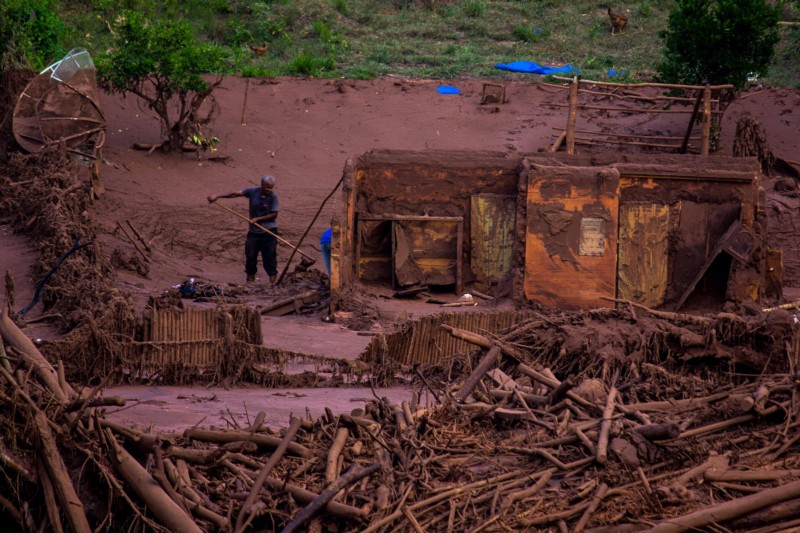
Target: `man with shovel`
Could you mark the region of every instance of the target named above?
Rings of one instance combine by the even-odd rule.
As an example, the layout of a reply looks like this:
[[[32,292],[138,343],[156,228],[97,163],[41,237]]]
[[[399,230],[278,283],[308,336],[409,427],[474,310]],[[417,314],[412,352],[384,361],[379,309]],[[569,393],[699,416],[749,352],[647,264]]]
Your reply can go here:
[[[212,203],[221,198],[247,197],[249,204],[249,228],[245,245],[245,270],[248,282],[255,281],[259,253],[261,253],[263,266],[269,277],[271,284],[275,285],[277,274],[277,238],[278,233],[277,220],[279,209],[279,200],[277,195],[273,190],[276,179],[270,175],[266,175],[261,178],[260,187],[254,187],[246,188],[240,191],[217,195],[211,195],[207,197],[208,202]]]

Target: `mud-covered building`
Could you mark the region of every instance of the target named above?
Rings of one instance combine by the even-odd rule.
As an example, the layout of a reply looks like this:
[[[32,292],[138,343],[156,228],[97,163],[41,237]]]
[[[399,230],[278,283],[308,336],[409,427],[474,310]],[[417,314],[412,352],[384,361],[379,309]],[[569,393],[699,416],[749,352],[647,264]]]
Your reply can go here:
[[[493,152],[425,151],[374,151],[349,159],[345,167],[343,201],[334,249],[333,299],[356,283],[377,284],[395,289],[424,285],[460,293],[470,286],[494,294],[510,291],[517,301],[534,301],[551,307],[582,308],[614,305],[610,299],[623,299],[654,307],[676,308],[692,305],[715,306],[726,300],[756,299],[765,288],[763,276],[769,256],[760,241],[759,162],[750,158],[648,155],[581,156],[551,153],[516,156]]]

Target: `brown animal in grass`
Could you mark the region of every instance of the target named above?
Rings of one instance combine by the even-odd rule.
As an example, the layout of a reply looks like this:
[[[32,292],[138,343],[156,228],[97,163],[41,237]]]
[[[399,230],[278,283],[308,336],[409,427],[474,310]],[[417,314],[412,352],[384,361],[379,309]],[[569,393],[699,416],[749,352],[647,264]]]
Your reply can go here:
[[[249,45],[249,48],[256,54],[257,58],[259,58],[266,52],[268,48],[268,44],[266,42],[263,46],[259,46]]]
[[[610,18],[611,24],[611,31],[612,35],[615,34],[615,29],[621,33],[623,29],[628,22],[628,16],[620,11],[621,12],[615,12],[609,5],[608,10],[608,14]]]

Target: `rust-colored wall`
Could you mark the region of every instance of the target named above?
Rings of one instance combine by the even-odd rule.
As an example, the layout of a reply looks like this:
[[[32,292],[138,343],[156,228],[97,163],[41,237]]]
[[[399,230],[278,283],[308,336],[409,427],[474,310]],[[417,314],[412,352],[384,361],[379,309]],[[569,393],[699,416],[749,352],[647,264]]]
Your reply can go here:
[[[559,167],[534,165],[529,174],[527,196],[527,226],[525,236],[524,297],[552,307],[579,308],[607,306],[608,302],[601,297],[615,297],[616,289],[617,230],[619,173],[610,167]]]
[[[574,236],[570,237],[568,231],[549,234],[535,220],[545,215],[552,220],[555,214],[542,212],[542,204],[559,207],[573,234],[576,230],[575,222],[586,205],[600,201],[600,190],[589,191],[586,176],[606,170],[619,173],[618,206],[668,206],[670,215],[667,300],[678,299],[704,263],[719,238],[734,220],[739,220],[747,227],[754,227],[758,203],[759,169],[757,162],[748,158],[681,156],[570,156],[563,153],[528,156],[523,167],[529,179],[520,181],[517,221],[519,239],[526,241],[525,254],[517,253],[517,266],[520,272],[516,277],[515,295],[520,299],[531,299],[550,305],[564,304],[581,307],[612,304],[597,300],[598,295],[615,296],[616,280],[609,286],[608,265],[596,258],[573,261],[578,251]],[[570,264],[574,265],[572,287],[567,272]],[[548,275],[555,282],[546,286]],[[524,228],[520,223],[520,219],[529,221]],[[615,248],[609,251],[617,261]],[[649,280],[641,279],[644,287]]]

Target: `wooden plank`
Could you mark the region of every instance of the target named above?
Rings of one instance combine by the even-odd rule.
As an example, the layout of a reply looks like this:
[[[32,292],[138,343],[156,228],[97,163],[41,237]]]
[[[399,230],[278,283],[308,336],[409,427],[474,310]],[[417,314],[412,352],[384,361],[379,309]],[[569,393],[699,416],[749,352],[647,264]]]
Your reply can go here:
[[[614,168],[579,168],[547,167],[536,165],[529,176],[527,203],[527,230],[525,238],[525,266],[523,291],[526,298],[549,306],[572,308],[607,307],[609,302],[601,298],[616,295],[617,229],[619,190],[619,173]],[[597,246],[587,247],[588,240],[603,239],[599,245],[602,255],[597,255]],[[604,220],[604,224],[582,222],[584,218]],[[589,235],[589,231],[604,231],[603,236]],[[579,248],[584,240],[584,256]]]
[[[655,307],[663,303],[666,295],[668,277],[669,225],[669,205],[634,203],[620,206],[617,285],[618,298],[632,301],[650,307]]]
[[[282,299],[267,306],[260,311],[261,315],[270,316],[282,316],[294,312],[298,312],[303,305],[314,303],[320,301],[320,296],[317,290],[311,290]]]

